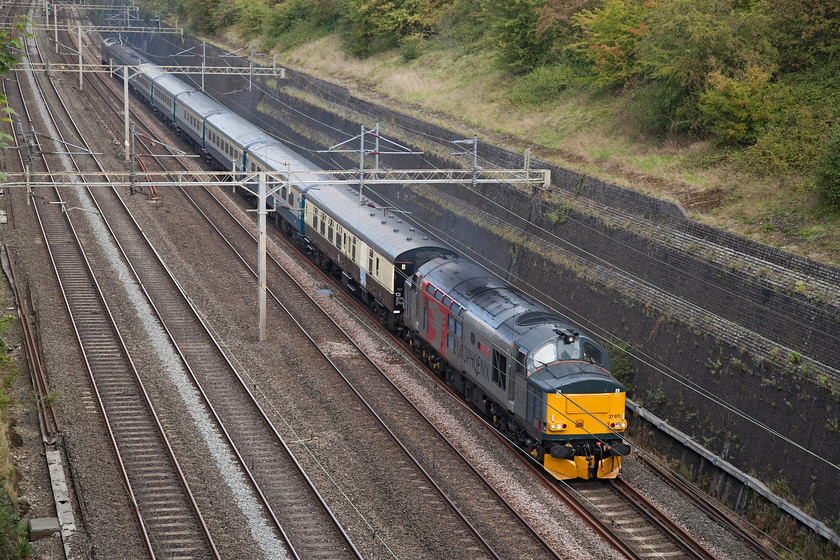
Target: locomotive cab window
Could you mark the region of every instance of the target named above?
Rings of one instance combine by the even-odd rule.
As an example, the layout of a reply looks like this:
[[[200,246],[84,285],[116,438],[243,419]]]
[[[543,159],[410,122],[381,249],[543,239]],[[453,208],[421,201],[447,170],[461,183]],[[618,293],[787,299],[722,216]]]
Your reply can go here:
[[[582,358],[581,343],[579,339],[575,338],[573,342],[566,344],[564,340],[558,338],[547,343],[540,347],[531,354],[529,361],[529,369],[537,369],[545,365],[564,360],[578,360]]]
[[[604,359],[602,352],[596,347],[592,344],[584,340],[583,347],[584,359],[598,365],[603,365]]]

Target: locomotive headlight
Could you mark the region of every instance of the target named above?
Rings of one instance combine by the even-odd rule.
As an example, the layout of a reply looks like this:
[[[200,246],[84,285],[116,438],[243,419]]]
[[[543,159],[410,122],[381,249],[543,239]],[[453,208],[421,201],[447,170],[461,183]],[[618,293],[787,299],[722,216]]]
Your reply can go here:
[[[556,424],[551,424],[551,430],[556,430],[558,429],[558,425]]]

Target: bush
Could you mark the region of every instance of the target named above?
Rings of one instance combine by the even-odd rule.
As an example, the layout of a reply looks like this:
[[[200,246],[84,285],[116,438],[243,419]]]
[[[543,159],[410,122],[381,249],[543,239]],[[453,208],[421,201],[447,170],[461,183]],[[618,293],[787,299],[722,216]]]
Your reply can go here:
[[[678,116],[686,112],[685,107],[689,106],[690,100],[686,91],[670,87],[667,83],[660,81],[648,81],[628,89],[631,99],[628,112],[635,124],[641,132],[663,140],[669,134],[689,128],[685,121],[679,120]]]
[[[823,204],[828,209],[834,212],[840,212],[840,127],[838,127],[826,143],[821,156],[817,164],[815,175],[815,183]]]
[[[709,74],[707,90],[700,97],[699,107],[706,129],[717,137],[723,144],[753,145],[771,117],[771,106],[769,99],[770,82],[773,70],[763,70],[754,66],[747,69],[740,77],[728,77],[716,71]]]
[[[514,105],[526,105],[539,106],[550,102],[569,87],[579,84],[584,80],[583,74],[574,68],[564,64],[556,64],[547,66],[542,66],[515,81],[508,92],[507,97]]]
[[[787,174],[798,171],[805,171],[812,167],[819,157],[821,139],[825,137],[825,126],[812,107],[799,105],[791,101],[783,104],[773,111],[771,120],[758,137],[755,144],[746,149],[743,155],[743,162],[756,172],[765,173]]]
[[[628,394],[632,393],[632,379],[634,375],[634,369],[632,359],[629,353],[629,345],[625,343],[612,346],[609,352],[611,365],[611,373],[618,381],[624,385]]]

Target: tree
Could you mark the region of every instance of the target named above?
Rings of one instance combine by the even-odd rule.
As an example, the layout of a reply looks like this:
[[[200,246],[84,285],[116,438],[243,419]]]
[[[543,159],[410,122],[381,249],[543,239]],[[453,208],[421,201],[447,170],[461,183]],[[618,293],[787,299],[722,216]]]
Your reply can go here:
[[[673,128],[700,129],[702,120],[699,110],[699,101],[707,89],[709,76],[718,74],[731,76],[752,66],[767,68],[774,64],[776,55],[765,34],[766,17],[753,11],[739,9],[738,2],[734,0],[675,0],[661,3],[651,12],[649,19],[649,33],[638,45],[638,54],[647,76],[661,82],[668,91],[667,95],[672,101],[673,114],[669,115]]]
[[[413,35],[425,36],[432,33],[447,7],[451,5],[454,0],[349,0],[347,7],[348,28],[346,35],[351,52],[357,55],[365,56],[383,49],[396,47],[403,38]]]
[[[583,34],[582,40],[575,45],[575,49],[594,65],[597,73],[596,84],[607,87],[617,87],[623,85],[644,71],[637,52],[637,46],[648,34],[647,17],[650,11],[649,3],[639,0],[607,0],[602,7],[595,10],[583,10],[575,14],[572,18]]]
[[[537,33],[537,25],[541,15],[536,10],[544,4],[535,0],[485,0],[483,15],[489,25],[487,37],[491,47],[496,50],[501,61],[514,72],[521,73],[534,69],[545,62],[552,45],[551,37]]]
[[[768,32],[776,44],[780,55],[780,66],[782,71],[789,71],[813,65],[818,62],[827,60],[840,54],[840,40],[838,34],[840,27],[840,3],[835,1],[793,0],[759,0],[756,10],[765,14],[769,22]]]
[[[773,87],[771,83],[772,69],[763,69],[756,66],[751,66],[737,77],[728,77],[717,71],[709,73],[707,90],[701,96],[699,106],[706,129],[716,135],[723,143],[749,145],[755,142],[765,126],[770,120],[772,113],[771,91]]]

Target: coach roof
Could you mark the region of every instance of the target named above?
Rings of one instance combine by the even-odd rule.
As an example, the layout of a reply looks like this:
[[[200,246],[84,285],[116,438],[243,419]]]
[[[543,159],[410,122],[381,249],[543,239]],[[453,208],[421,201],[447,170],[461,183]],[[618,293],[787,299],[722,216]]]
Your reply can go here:
[[[444,244],[431,239],[421,231],[417,231],[411,224],[405,222],[400,215],[378,206],[368,201],[360,202],[358,191],[348,186],[325,183],[310,190],[306,197],[334,218],[345,228],[355,232],[359,237],[392,262],[396,261],[400,255],[418,249],[428,247],[449,251]]]

